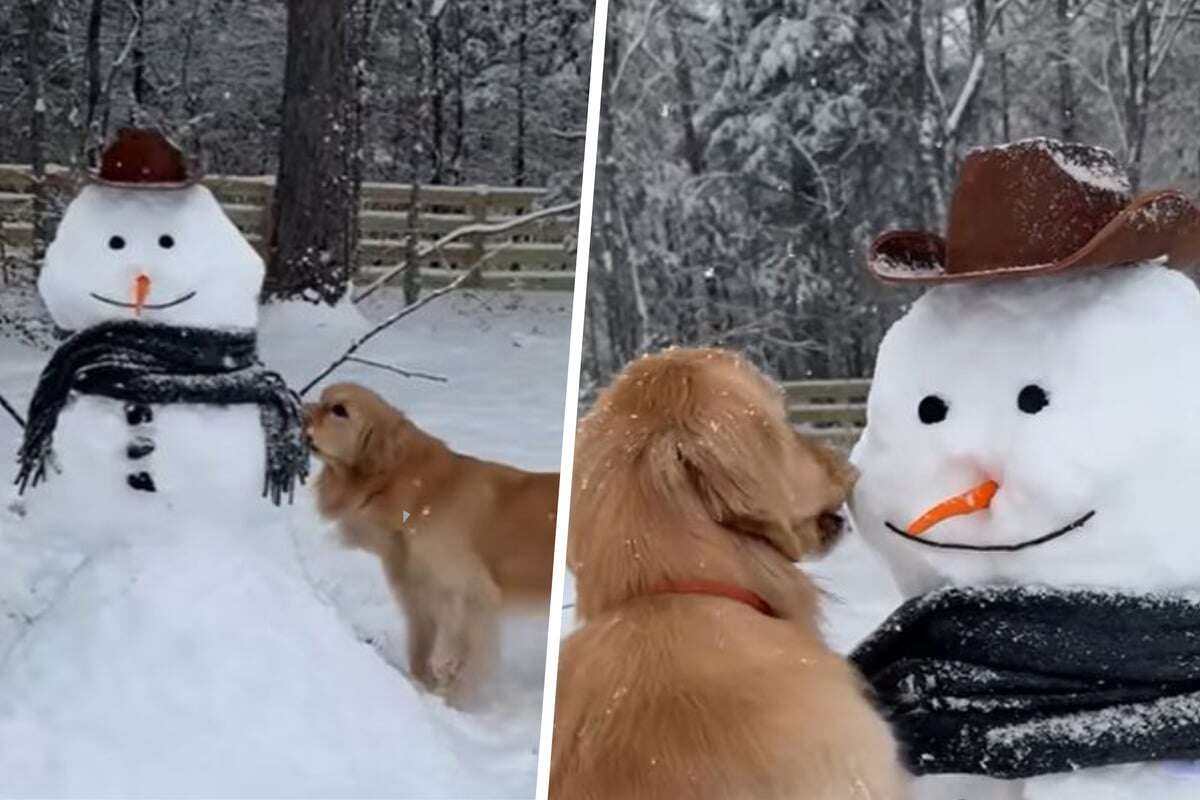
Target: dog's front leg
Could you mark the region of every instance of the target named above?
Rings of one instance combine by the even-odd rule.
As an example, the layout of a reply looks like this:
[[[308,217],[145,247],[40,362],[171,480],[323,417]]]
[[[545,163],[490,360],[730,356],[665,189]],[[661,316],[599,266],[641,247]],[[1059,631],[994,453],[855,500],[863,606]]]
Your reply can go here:
[[[429,667],[437,621],[436,606],[444,597],[437,593],[437,586],[431,582],[426,574],[412,569],[412,562],[395,554],[391,554],[383,560],[385,575],[394,597],[404,612],[406,624],[406,646],[410,677],[431,691],[436,689]]]
[[[407,651],[410,672],[413,678],[432,691],[437,690],[437,684],[430,670],[431,659],[436,629],[436,617],[425,604],[419,601],[414,602],[402,601],[406,609],[407,631]]]
[[[444,696],[451,706],[463,708],[476,699],[480,686],[490,673],[498,656],[498,618],[500,603],[500,590],[481,566],[469,582],[456,588],[441,607],[436,621],[432,650],[429,660],[429,669],[436,691]]]

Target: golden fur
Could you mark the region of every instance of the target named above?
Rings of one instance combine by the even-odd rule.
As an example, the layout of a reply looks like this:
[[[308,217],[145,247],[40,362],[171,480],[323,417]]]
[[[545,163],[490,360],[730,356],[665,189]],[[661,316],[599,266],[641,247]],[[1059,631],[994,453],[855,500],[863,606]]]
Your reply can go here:
[[[407,618],[409,667],[414,678],[455,706],[469,705],[497,656],[498,616],[503,605],[547,603],[551,584],[558,483],[558,473],[533,473],[455,453],[439,440],[427,434],[373,392],[356,384],[342,383],[326,388],[319,403],[305,406],[309,435],[324,467],[315,485],[320,514],[338,521],[345,543],[374,553],[381,559],[386,577]]]
[[[551,800],[894,800],[908,796],[891,733],[866,700],[852,668],[823,643],[818,632],[818,591],[793,562],[826,551],[843,527],[838,512],[855,477],[845,458],[794,433],[788,425],[780,391],[742,358],[724,351],[675,349],[631,363],[603,393],[577,432],[568,560],[576,578],[580,628],[563,643],[560,659],[550,784]],[[667,581],[710,580],[756,592],[769,603],[776,618],[725,596],[657,592]]]

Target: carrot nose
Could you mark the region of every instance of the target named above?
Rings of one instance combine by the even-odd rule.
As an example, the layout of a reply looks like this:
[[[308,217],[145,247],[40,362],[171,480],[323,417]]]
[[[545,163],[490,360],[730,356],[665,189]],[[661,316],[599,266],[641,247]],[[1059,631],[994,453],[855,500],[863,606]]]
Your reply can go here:
[[[953,517],[974,513],[988,508],[1000,486],[994,480],[988,480],[963,493],[937,503],[909,525],[906,532],[912,536],[919,536],[938,524]]]
[[[133,303],[135,316],[139,314],[143,307],[149,294],[151,286],[151,279],[145,273],[139,273],[134,280],[133,289]]]

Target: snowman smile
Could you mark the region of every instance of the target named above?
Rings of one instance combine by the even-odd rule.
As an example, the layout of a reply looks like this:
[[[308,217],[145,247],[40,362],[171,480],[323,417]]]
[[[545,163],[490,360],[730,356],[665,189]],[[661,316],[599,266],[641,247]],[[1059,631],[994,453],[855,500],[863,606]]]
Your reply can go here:
[[[196,295],[196,291],[194,290],[182,295],[173,300],[162,303],[147,303],[139,304],[119,301],[97,294],[93,292],[88,294],[93,298],[103,303],[121,308],[151,310],[160,310],[170,308],[181,304],[191,299]]]
[[[909,541],[935,548],[987,552],[1012,552],[1047,543],[1083,526],[1097,513],[1092,509],[1072,522],[1052,532],[1026,540],[1010,544],[976,545],[961,543],[941,542],[923,538],[919,535],[907,532],[888,521],[884,521],[886,528],[891,532]]]

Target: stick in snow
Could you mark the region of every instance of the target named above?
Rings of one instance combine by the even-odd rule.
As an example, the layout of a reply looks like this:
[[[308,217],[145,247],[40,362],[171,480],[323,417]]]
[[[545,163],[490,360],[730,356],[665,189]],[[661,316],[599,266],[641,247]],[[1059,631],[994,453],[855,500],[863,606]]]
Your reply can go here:
[[[26,422],[22,417],[8,401],[7,399],[0,395],[0,405],[17,423],[23,430],[26,426]]]
[[[352,343],[343,354],[304,386],[299,393],[301,398],[318,383],[342,365],[353,358],[355,352],[365,343],[401,319],[413,313],[430,302],[458,288],[479,273],[484,262],[481,261],[466,271],[452,282],[428,294],[391,315]]]
[[[355,356],[350,356],[346,360],[358,363],[397,373],[405,377],[414,378],[420,378],[437,382],[447,383],[448,379],[446,377],[424,372],[405,370],[395,366],[372,360]]]
[[[544,209],[500,223],[485,223],[468,225],[454,230],[432,243],[421,248],[414,256],[414,263],[461,237],[474,234],[483,235],[501,233],[543,218],[569,212],[577,209],[580,205],[579,200]],[[375,292],[386,283],[410,266],[409,261],[405,261],[386,272],[367,286],[352,299],[353,303],[357,304]]]

